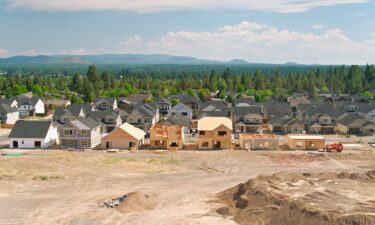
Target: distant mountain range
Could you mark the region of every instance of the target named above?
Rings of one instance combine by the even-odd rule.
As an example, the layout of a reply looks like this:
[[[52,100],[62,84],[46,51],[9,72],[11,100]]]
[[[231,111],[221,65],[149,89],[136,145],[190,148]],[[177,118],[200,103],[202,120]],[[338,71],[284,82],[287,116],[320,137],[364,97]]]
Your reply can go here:
[[[138,54],[105,54],[103,55],[49,55],[27,56],[17,56],[6,58],[0,58],[0,64],[234,64],[238,65],[243,64],[250,64],[246,61],[241,59],[236,59],[229,61],[219,61],[195,58],[194,57],[178,56],[167,55],[157,54],[150,55]]]

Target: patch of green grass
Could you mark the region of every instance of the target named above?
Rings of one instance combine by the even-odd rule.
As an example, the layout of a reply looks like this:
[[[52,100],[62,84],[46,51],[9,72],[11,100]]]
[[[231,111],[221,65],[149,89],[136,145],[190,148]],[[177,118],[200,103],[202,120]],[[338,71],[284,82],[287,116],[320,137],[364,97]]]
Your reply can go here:
[[[31,178],[34,180],[49,180],[50,177],[49,176],[41,175],[36,175]]]

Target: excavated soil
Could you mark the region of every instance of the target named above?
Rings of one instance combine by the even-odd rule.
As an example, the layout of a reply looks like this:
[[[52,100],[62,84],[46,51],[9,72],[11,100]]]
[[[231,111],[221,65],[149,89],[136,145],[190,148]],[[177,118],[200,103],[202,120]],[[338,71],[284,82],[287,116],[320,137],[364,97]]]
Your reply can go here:
[[[282,172],[274,174],[270,176],[259,176],[235,187],[218,194],[220,201],[226,205],[216,211],[225,217],[231,217],[238,223],[242,225],[341,225],[375,225],[375,170],[364,173],[349,173],[345,172],[339,173],[330,172],[316,173],[292,173]]]
[[[126,195],[128,197],[115,208],[118,210],[122,213],[138,212],[146,210],[151,210],[155,208],[156,208],[156,202],[147,195],[144,194],[140,192],[132,192]]]

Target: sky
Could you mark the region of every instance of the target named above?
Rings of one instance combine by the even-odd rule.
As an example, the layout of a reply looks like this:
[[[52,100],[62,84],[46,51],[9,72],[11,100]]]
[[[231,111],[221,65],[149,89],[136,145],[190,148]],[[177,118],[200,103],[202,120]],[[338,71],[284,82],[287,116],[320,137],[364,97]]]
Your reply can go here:
[[[294,62],[308,64],[375,64],[375,0],[212,0],[64,0],[0,0],[0,57],[4,58],[17,55],[64,54],[80,55],[87,54],[127,53],[142,54],[167,54],[225,61],[233,59],[243,59],[250,62],[265,63],[277,63]]]

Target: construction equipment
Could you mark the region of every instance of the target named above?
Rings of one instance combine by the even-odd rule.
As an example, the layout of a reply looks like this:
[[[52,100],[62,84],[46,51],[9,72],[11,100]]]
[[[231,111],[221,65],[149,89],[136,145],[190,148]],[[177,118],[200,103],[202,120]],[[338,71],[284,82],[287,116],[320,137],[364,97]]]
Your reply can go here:
[[[343,146],[341,143],[335,143],[333,144],[326,144],[324,148],[324,151],[329,152],[342,152],[344,147]]]

